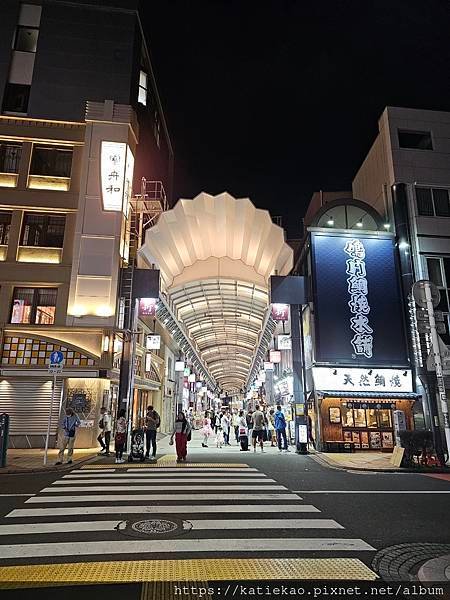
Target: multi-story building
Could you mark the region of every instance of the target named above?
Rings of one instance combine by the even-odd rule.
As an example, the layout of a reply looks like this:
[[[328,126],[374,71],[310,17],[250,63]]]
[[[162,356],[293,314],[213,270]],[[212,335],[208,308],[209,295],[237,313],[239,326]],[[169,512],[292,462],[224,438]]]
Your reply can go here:
[[[450,113],[437,111],[387,107],[379,119],[379,133],[356,175],[353,182],[353,197],[363,199],[377,209],[397,236],[402,274],[404,298],[410,295],[412,282],[429,278],[440,290],[439,317],[444,319],[438,323],[441,337],[446,344],[450,343],[449,331],[450,256]],[[428,336],[425,330],[416,344],[417,373],[421,376],[417,386],[422,388],[423,397],[435,396],[434,373],[427,369],[426,356],[430,349]],[[432,425],[433,403],[429,406],[424,402],[425,421],[428,426]],[[411,313],[416,312],[412,301],[410,307]],[[440,402],[436,405],[440,412]],[[422,352],[417,351],[421,346]]]
[[[137,2],[127,0],[81,1],[47,0],[3,0],[0,33],[0,410],[11,414],[10,445],[17,447],[42,447],[49,415],[52,411],[51,440],[54,444],[60,412],[68,404],[74,406],[83,421],[76,445],[89,447],[95,444],[99,409],[102,404],[113,410],[117,404],[124,317],[127,306],[124,270],[133,265],[136,251],[132,240],[141,240],[143,232],[171,202],[173,154],[137,8]],[[133,404],[140,415],[147,404],[152,404],[163,413],[164,348],[148,351],[145,334],[157,333],[158,323],[147,318],[140,321],[135,355]],[[46,371],[51,351],[62,350],[65,362],[63,373],[57,380],[51,412],[52,376]]]

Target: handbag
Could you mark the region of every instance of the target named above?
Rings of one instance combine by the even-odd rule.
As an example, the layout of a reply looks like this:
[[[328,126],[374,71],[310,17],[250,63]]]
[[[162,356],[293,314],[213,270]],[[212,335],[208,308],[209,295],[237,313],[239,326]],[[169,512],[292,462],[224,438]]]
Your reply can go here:
[[[174,443],[174,442],[173,438],[170,438],[169,443],[169,445],[173,445]]]
[[[187,441],[191,441],[192,434],[191,436],[191,431],[190,429],[187,435]]]
[[[75,428],[73,428],[68,431],[68,437],[70,438],[74,438],[75,436]]]

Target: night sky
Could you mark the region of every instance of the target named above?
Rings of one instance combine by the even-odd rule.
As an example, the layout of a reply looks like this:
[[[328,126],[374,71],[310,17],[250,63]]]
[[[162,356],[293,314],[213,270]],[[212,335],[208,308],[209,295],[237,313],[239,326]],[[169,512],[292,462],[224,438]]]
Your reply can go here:
[[[258,207],[269,209],[273,215],[281,215],[291,237],[298,237],[301,219],[314,190],[351,190],[351,181],[372,143],[377,131],[377,120],[386,105],[450,111],[450,12],[448,0],[400,0],[266,1],[164,0],[160,2],[144,2],[143,24],[149,39],[153,64],[175,153],[175,197],[192,197],[202,191],[216,194],[225,190],[238,197],[249,196]]]

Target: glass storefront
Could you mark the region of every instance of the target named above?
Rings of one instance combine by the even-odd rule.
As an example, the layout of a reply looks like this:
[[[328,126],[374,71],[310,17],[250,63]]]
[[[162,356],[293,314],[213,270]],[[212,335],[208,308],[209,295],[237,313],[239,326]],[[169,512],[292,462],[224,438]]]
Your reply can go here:
[[[393,410],[395,410],[395,403],[365,402],[342,402],[340,407],[334,407],[329,409],[329,422],[336,424],[340,422],[342,429],[342,437],[343,441],[350,442],[354,444],[355,449],[377,450],[392,449],[394,445],[393,418]]]

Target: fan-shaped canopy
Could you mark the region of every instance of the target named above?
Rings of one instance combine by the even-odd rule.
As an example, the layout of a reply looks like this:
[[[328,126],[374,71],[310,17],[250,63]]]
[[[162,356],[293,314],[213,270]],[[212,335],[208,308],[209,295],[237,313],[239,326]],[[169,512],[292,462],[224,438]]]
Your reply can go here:
[[[216,196],[202,193],[192,200],[181,199],[173,209],[162,214],[157,225],[147,231],[145,242],[138,253],[149,264],[156,264],[160,268],[163,288],[174,315],[192,340],[209,371],[223,390],[235,390],[243,387],[259,342],[264,319],[268,306],[268,281],[271,274],[285,275],[292,269],[293,251],[285,242],[283,230],[273,223],[267,211],[255,208],[249,199],[236,199],[227,193]]]

